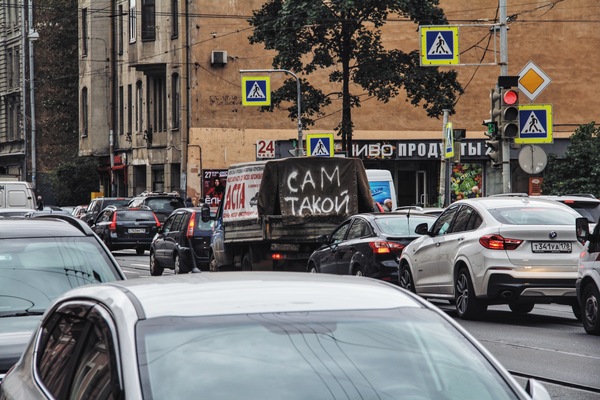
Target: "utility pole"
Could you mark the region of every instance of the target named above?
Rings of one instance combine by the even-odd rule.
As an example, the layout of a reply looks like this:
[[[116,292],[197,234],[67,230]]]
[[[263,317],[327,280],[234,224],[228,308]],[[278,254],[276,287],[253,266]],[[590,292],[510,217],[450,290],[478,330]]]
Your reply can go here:
[[[442,152],[440,155],[440,173],[439,188],[438,203],[438,207],[444,207],[446,199],[446,170],[447,160],[444,153],[443,149],[444,147],[445,129],[449,119],[449,110],[444,108],[443,113],[442,140]]]
[[[110,93],[110,116],[109,139],[109,152],[110,168],[109,175],[110,179],[109,188],[109,196],[115,196],[114,168],[114,133],[117,127],[117,95],[118,91],[117,72],[117,65],[116,58],[117,54],[116,15],[116,9],[115,4],[117,0],[110,0],[110,39],[111,69],[110,74],[111,78]]]
[[[508,76],[508,45],[507,30],[508,32],[507,23],[507,0],[499,0],[500,35],[500,65],[501,69],[500,76]],[[503,138],[502,143],[502,185],[503,193],[511,193],[511,180],[510,157],[510,139]]]
[[[31,181],[34,188],[37,188],[36,183],[36,176],[37,172],[36,161],[36,124],[35,101],[35,91],[34,68],[34,49],[33,42],[38,39],[39,35],[33,28],[33,7],[32,0],[29,0],[28,7],[29,16],[28,14],[29,28],[27,34],[29,49],[29,78],[30,100],[31,133]]]

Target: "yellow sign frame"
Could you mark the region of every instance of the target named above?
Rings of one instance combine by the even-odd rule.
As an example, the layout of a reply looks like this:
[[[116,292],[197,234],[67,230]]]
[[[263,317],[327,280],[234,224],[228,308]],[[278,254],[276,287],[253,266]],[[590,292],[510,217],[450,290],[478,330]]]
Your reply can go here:
[[[528,105],[519,105],[519,135],[513,139],[515,144],[548,144],[553,143],[553,113],[551,104],[532,104]],[[527,124],[529,117],[526,117],[526,111],[545,111],[545,125],[541,124],[542,128],[545,128],[547,134],[543,137],[527,138],[522,138],[522,127]],[[522,117],[526,118],[524,125]]]
[[[312,142],[311,144],[312,139],[324,139],[328,140],[329,144],[327,148],[329,152],[329,157],[334,157],[335,153],[334,134],[306,134],[306,156],[314,156],[313,151],[318,149],[312,147]],[[315,155],[323,157],[325,155]]]
[[[419,28],[420,40],[420,66],[426,66],[455,65],[459,64],[458,26],[443,25],[441,26],[422,26]],[[433,55],[428,54],[430,49],[433,45],[431,41],[428,41],[428,34],[439,34],[446,37],[449,31],[451,33],[453,41],[451,51],[451,58],[443,59],[437,58]]]
[[[271,99],[270,76],[242,76],[242,102],[243,106],[271,106]],[[265,98],[261,101],[254,101],[248,100],[251,93],[248,93],[247,86],[248,81],[257,83],[264,82]],[[264,88],[260,88],[261,90]],[[251,86],[254,87],[254,85]]]

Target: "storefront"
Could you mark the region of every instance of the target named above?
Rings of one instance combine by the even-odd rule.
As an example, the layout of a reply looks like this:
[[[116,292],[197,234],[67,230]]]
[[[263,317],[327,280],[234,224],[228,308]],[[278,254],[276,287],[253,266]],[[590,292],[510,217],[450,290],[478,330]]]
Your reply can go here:
[[[390,171],[395,181],[399,206],[406,205],[439,206],[441,162],[443,151],[441,140],[353,140],[354,156],[362,159],[366,169],[386,169]],[[497,186],[502,181],[501,170],[491,167],[484,139],[463,139],[460,143],[460,160],[445,163],[445,205],[463,197],[477,197],[491,194],[489,189]],[[531,189],[530,177],[542,177],[544,173],[536,175],[529,175],[520,168],[518,159],[521,148],[516,146],[511,151],[511,192],[528,193]],[[569,143],[569,139],[558,139],[553,143],[542,147],[547,154],[553,153],[562,158]],[[293,141],[276,141],[274,158],[289,157],[293,146]],[[336,155],[344,156],[341,150],[341,142],[335,141]]]

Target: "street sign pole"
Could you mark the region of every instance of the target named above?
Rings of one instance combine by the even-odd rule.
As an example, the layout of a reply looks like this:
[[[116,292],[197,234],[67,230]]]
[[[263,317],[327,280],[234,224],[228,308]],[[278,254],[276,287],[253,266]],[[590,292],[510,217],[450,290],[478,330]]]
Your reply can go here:
[[[507,30],[508,32],[507,23],[507,0],[500,0],[499,3],[500,38],[500,58],[501,76],[508,76],[508,43]],[[511,193],[511,180],[510,157],[510,139],[503,138],[502,143],[502,179],[503,193]]]
[[[297,116],[298,136],[296,152],[295,156],[302,156],[304,152],[303,147],[302,120],[301,122],[301,87],[299,77],[291,71],[283,69],[251,69],[249,70],[239,70],[240,73],[286,73],[292,76],[296,79],[297,89],[297,110],[298,118]]]

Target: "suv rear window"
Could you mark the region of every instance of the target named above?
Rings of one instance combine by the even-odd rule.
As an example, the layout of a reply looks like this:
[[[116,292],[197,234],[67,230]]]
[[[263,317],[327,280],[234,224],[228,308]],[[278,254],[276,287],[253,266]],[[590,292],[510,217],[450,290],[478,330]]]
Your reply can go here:
[[[103,207],[105,208],[110,205],[121,206],[127,206],[127,205],[130,200],[131,199],[109,199],[111,200],[106,199],[105,201],[104,199]]]
[[[202,221],[201,214],[200,212],[196,212],[195,217],[195,230],[198,231],[212,231],[215,222],[214,217],[215,216],[211,215],[211,219],[209,221],[205,222]]]
[[[149,198],[146,203],[152,210],[166,212],[171,212],[178,208],[184,207],[183,200],[179,198]]]
[[[117,214],[117,219],[121,221],[155,221],[155,217],[152,211],[148,211],[119,210],[115,213]]]
[[[568,211],[555,208],[539,207],[518,207],[510,208],[506,208],[490,209],[489,211],[495,219],[504,224],[517,225],[574,225],[576,217]]]

